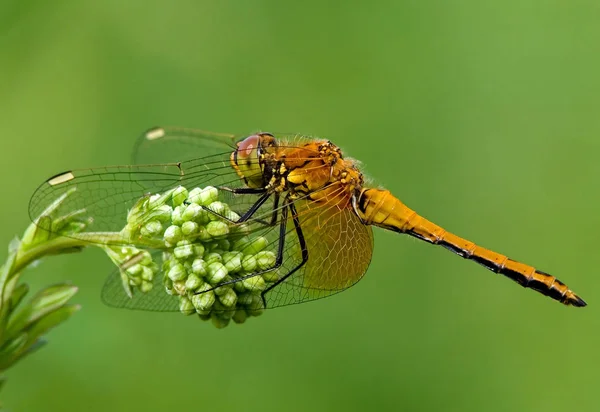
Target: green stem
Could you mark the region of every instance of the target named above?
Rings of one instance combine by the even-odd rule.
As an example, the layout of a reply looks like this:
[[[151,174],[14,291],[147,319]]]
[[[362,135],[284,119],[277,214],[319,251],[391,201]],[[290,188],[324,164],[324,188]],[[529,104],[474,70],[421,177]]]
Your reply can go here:
[[[76,235],[70,235],[70,237],[59,237],[42,243],[24,251],[20,249],[11,270],[12,274],[18,273],[31,263],[46,255],[55,254],[64,250],[81,248],[94,245],[103,246],[116,246],[127,245],[131,247],[132,243],[125,240],[120,232],[92,232],[88,233],[80,233]],[[158,249],[164,248],[164,242],[157,240],[150,240],[144,239],[139,246],[148,247]]]

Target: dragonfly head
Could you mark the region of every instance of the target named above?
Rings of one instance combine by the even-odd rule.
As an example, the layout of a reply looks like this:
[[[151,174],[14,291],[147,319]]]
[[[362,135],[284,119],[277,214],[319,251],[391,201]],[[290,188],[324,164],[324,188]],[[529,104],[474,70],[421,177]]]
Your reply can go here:
[[[276,141],[273,135],[269,133],[260,133],[249,136],[237,143],[237,147],[231,156],[231,164],[239,176],[243,179],[248,187],[255,188],[263,187],[266,185],[264,173],[265,163],[265,157],[266,151],[270,148],[276,147]]]

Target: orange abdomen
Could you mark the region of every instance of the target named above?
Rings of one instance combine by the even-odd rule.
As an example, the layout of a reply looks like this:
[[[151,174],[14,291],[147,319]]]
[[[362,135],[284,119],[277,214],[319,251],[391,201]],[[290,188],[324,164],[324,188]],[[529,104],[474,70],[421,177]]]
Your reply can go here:
[[[563,283],[553,276],[538,270],[531,266],[512,260],[505,256],[477,245],[467,240],[448,232],[439,226],[427,220],[406,206],[388,191],[376,189],[364,189],[361,193],[356,205],[357,212],[366,224],[372,224],[387,229],[408,234],[433,244],[442,246],[464,258],[472,260],[484,266],[490,270],[508,277],[525,287],[530,288],[565,304],[581,307],[586,306],[585,302],[574,293]]]

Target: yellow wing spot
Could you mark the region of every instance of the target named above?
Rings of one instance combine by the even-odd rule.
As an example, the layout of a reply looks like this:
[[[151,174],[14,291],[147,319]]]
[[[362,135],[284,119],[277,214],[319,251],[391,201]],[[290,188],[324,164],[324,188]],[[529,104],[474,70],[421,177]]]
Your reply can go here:
[[[69,181],[75,178],[74,174],[70,171],[63,173],[53,177],[48,180],[47,183],[51,186],[55,186]]]
[[[161,138],[165,136],[165,130],[162,128],[156,128],[150,130],[146,133],[145,138],[148,140],[155,140]]]

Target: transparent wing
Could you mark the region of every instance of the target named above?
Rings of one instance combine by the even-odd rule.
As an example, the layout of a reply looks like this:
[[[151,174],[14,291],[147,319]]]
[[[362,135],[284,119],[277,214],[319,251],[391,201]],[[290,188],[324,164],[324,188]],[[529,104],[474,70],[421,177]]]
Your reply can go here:
[[[152,164],[172,162],[177,162],[210,156],[224,152],[231,152],[236,149],[235,143],[244,137],[225,133],[218,133],[189,128],[171,127],[155,127],[142,134],[135,143],[132,156],[133,164]]]
[[[112,307],[141,310],[154,311],[179,311],[179,301],[177,296],[169,295],[166,291],[163,282],[163,277],[161,273],[154,277],[152,284],[152,289],[146,293],[142,293],[136,290],[130,298],[124,290],[120,269],[115,269],[108,277],[103,287],[101,295],[102,301],[107,305]],[[159,262],[162,260],[162,251],[157,251],[151,254],[154,261]]]
[[[54,213],[59,217],[77,211],[81,211],[92,220],[84,230],[88,232],[117,232],[124,228],[129,210],[141,199],[149,195],[163,193],[180,185],[190,189],[197,187],[216,186],[226,186],[232,188],[244,187],[244,184],[230,164],[230,151],[202,158],[178,163],[150,165],[133,165],[74,170],[62,173],[49,179],[39,186],[30,199],[29,208],[30,217],[33,221],[56,199],[68,192],[72,192]],[[234,210],[245,210],[255,202],[256,195],[237,196],[226,194],[227,199]]]
[[[294,222],[294,217],[289,210],[286,218],[282,217],[285,206],[277,206],[279,217],[275,225],[266,225],[258,221],[249,222],[251,235],[265,237],[268,241],[268,246],[264,249],[276,255],[281,254],[281,266],[273,266],[273,271],[261,275],[267,280],[264,300],[267,308],[296,304],[326,297],[344,290],[358,282],[367,270],[372,256],[373,246],[372,228],[363,224],[349,207],[342,207],[334,201],[319,205],[305,199],[299,199],[294,202],[298,226]],[[167,293],[163,284],[164,274],[157,275],[151,292],[145,294],[137,293],[130,299],[124,292],[119,272],[115,271],[108,279],[102,292],[103,301],[109,306],[152,311],[179,311],[178,298]],[[257,218],[266,219],[273,213],[273,204],[262,208]],[[232,281],[221,283],[240,283],[259,274],[244,274],[246,275]],[[160,253],[156,253],[155,260],[160,260]]]

